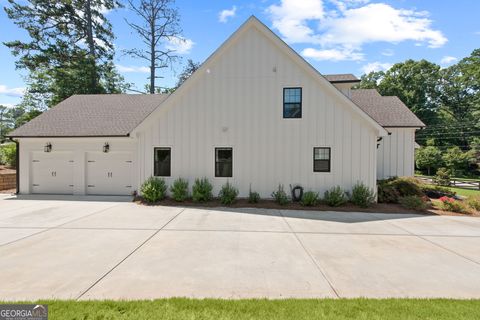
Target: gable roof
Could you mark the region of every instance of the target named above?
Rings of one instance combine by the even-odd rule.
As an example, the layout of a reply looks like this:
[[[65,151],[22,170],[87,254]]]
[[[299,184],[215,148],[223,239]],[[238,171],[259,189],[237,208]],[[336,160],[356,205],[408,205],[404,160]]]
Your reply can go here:
[[[93,95],[75,95],[68,98],[60,103],[9,134],[8,137],[89,137],[112,136],[128,136],[132,130],[165,100],[168,95],[152,94],[154,95],[140,94],[95,94]]]
[[[416,128],[425,127],[424,123],[396,96],[381,96],[376,89],[355,89],[351,91],[351,99],[368,114],[380,124],[384,127],[411,127]]]
[[[329,74],[324,76],[329,82],[334,83],[355,83],[360,82],[360,79],[359,79],[355,76],[352,74]]]
[[[253,15],[245,22],[216,50],[201,64],[200,68],[193,73],[184,83],[167,98],[160,108],[158,108],[135,129],[139,129],[148,123],[157,114],[172,106],[174,100],[188,90],[189,86],[199,78],[201,74],[208,71],[210,67],[221,54],[236,41],[238,40],[242,33],[251,28],[255,28],[270,40],[281,50],[319,82],[327,90],[349,106],[356,113],[375,129],[379,136],[385,136],[389,133],[369,115],[365,112],[350,99],[347,97],[317,70],[269,28]]]

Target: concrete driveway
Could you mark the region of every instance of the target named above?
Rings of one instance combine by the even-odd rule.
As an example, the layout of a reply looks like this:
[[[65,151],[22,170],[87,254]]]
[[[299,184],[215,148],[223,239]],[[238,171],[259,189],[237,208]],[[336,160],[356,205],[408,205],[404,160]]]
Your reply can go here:
[[[431,297],[480,298],[480,218],[383,214],[244,209],[199,209],[175,207],[148,207],[126,202],[42,200],[4,199],[0,201],[0,300],[15,300],[47,298],[72,299],[136,299],[178,296],[235,298],[258,297],[278,298],[295,297]]]

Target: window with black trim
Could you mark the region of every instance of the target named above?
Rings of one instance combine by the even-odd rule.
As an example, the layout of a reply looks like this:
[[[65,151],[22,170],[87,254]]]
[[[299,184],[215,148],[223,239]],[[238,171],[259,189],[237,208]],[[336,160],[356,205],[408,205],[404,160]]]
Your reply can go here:
[[[158,176],[167,177],[171,176],[171,148],[164,147],[160,147],[158,148],[154,148],[154,176]]]
[[[316,172],[330,172],[331,168],[331,148],[329,147],[315,147],[313,150],[313,171]]]
[[[215,148],[215,177],[233,177],[233,148]]]
[[[283,118],[302,118],[302,88],[283,88]]]

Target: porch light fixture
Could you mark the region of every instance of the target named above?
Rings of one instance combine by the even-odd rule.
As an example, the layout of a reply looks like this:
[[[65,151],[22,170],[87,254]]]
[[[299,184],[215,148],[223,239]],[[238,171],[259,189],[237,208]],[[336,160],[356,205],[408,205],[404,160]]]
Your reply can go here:
[[[108,153],[110,148],[109,144],[110,143],[106,142],[103,147],[103,151],[104,153]]]
[[[47,142],[44,147],[44,152],[51,152],[52,148],[52,146],[50,142]]]

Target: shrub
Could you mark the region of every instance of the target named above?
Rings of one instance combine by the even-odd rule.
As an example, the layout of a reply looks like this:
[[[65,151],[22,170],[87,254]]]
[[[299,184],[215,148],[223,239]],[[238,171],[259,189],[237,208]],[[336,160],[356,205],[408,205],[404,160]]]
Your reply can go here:
[[[440,186],[449,186],[450,184],[451,178],[451,174],[449,170],[445,168],[441,168],[437,170],[436,174],[433,178],[433,182],[436,184]]]
[[[422,184],[421,187],[422,191],[426,194],[425,195],[431,198],[436,199],[440,198],[444,196],[450,197],[454,197],[456,194],[456,192],[451,190],[448,188],[436,185],[426,184]]]
[[[204,202],[208,201],[212,199],[212,190],[213,188],[209,180],[205,177],[201,179],[196,179],[192,188],[192,199],[197,202]]]
[[[272,192],[272,196],[278,204],[282,205],[286,205],[289,201],[287,195],[284,190],[284,186],[281,184],[279,184],[277,191]]]
[[[371,204],[375,202],[375,194],[373,190],[369,188],[365,185],[363,183],[359,182],[359,183],[355,184],[353,188],[352,189],[351,201],[356,205],[363,208],[369,207]]]
[[[148,202],[152,203],[156,202],[165,198],[167,187],[165,181],[162,179],[154,177],[151,177],[145,181],[142,185],[140,190],[143,198]]]
[[[235,201],[237,196],[238,196],[238,190],[227,181],[227,183],[223,185],[219,193],[219,197],[222,204],[227,205],[231,204]]]
[[[188,186],[189,184],[187,180],[181,178],[177,178],[170,187],[171,194],[173,199],[178,202],[182,202],[186,200],[188,197]]]
[[[249,193],[248,202],[251,203],[258,203],[260,199],[260,197],[259,193],[251,190],[251,188],[250,186]]]
[[[326,204],[333,207],[337,207],[342,205],[346,203],[347,202],[347,198],[344,191],[340,186],[335,186],[337,187],[333,187],[329,190],[325,191],[324,196],[324,200]]]
[[[439,199],[441,201],[442,207],[443,210],[448,211],[460,213],[466,212],[467,211],[465,207],[461,202],[449,197],[444,196]]]
[[[467,201],[466,201],[468,206],[477,211],[480,211],[480,196],[476,195],[478,196],[472,196],[468,197]]]
[[[304,194],[301,201],[301,204],[305,206],[315,206],[318,202],[319,195],[317,192],[309,191],[308,191],[304,193]]]
[[[0,150],[0,163],[11,167],[15,167],[16,165],[16,145],[13,143],[9,144],[7,144],[1,147]]]
[[[389,184],[395,188],[399,193],[401,197],[410,196],[423,196],[424,194],[420,186],[421,184],[417,179],[408,177],[399,177],[401,178],[396,178],[390,181]]]
[[[400,197],[401,197],[400,193],[395,187],[395,186],[390,184],[384,180],[383,181],[379,181],[378,186],[378,202],[383,203],[398,203]]]
[[[422,197],[414,196],[407,196],[399,198],[399,203],[404,207],[408,209],[419,210],[423,210],[427,208],[427,203]]]

